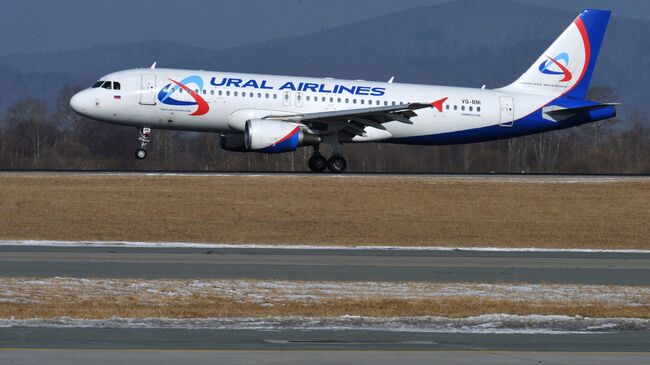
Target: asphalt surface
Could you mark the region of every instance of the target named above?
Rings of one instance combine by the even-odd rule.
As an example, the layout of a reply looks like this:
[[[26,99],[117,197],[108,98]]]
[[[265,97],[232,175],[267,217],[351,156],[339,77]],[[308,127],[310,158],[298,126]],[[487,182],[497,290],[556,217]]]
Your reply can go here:
[[[553,334],[520,334],[435,333],[355,330],[288,330],[274,331],[252,330],[130,328],[55,328],[9,327],[0,329],[0,363],[23,364],[33,363],[66,364],[100,362],[107,364],[223,363],[337,363],[386,364],[410,362],[438,362],[452,364],[510,364],[529,363],[598,364],[620,363],[650,364],[650,331]],[[344,280],[455,282],[506,282],[650,285],[650,253],[515,252],[398,250],[327,250],[228,248],[157,248],[0,246],[0,276],[50,277],[54,276],[120,278],[240,278],[306,280]]]
[[[486,365],[543,364],[578,364],[601,365],[620,364],[645,365],[650,362],[650,355],[630,353],[622,354],[547,352],[477,352],[455,351],[418,352],[412,351],[270,351],[186,351],[182,350],[164,351],[140,350],[136,351],[114,350],[0,350],[0,362],[16,365],[33,364],[67,365],[72,364],[131,364],[135,365],[198,364],[350,364],[366,365],[399,364],[437,364],[462,365],[478,364]]]
[[[462,179],[498,179],[537,180],[559,180],[574,180],[586,182],[591,181],[634,180],[650,180],[650,175],[646,174],[534,174],[497,174],[493,173],[471,174],[459,173],[455,174],[427,173],[360,173],[348,172],[341,174],[326,173],[322,174],[315,174],[310,172],[272,171],[261,171],[257,172],[243,171],[185,171],[163,170],[143,170],[139,171],[127,170],[0,170],[0,175],[5,174],[11,175],[16,174],[24,174],[69,175],[67,176],[79,175],[90,176],[94,175],[101,176],[198,176],[215,177],[232,176],[245,177],[249,176],[288,177],[328,177],[371,178],[387,178],[396,177],[401,178],[405,177],[443,179],[455,178]]]
[[[229,330],[40,328],[0,328],[0,363],[17,364],[47,363],[54,364],[96,363],[101,359],[101,364],[122,364],[229,363],[340,363],[381,364],[437,362],[448,364],[519,364],[523,363],[602,364],[620,363],[631,364],[646,364],[650,362],[650,333],[640,331],[594,334],[539,335],[419,333],[345,330],[341,331],[273,331]]]
[[[478,282],[485,283],[508,282],[619,285],[650,285],[650,254],[628,253],[513,252],[397,250],[312,250],[290,249],[239,249],[84,247],[0,246],[0,277],[50,277],[54,276],[96,278],[184,279],[189,278],[240,278],[282,280],[465,282]]]

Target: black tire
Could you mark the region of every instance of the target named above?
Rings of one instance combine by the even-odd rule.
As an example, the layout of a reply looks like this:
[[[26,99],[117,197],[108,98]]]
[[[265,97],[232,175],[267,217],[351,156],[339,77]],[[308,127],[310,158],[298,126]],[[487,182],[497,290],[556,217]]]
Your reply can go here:
[[[309,160],[308,165],[310,169],[312,172],[321,173],[325,171],[328,167],[328,160],[323,156],[319,154],[315,155],[313,155]]]
[[[331,172],[336,173],[342,173],[346,170],[347,164],[346,160],[343,157],[339,156],[333,156],[329,159],[328,163],[328,167]]]
[[[135,153],[135,158],[139,160],[142,160],[146,158],[147,156],[147,151],[144,149],[137,149]]]

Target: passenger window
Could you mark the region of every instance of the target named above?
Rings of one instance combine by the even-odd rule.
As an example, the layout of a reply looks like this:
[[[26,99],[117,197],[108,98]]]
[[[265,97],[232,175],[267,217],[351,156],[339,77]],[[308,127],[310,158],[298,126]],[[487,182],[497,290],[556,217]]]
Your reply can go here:
[[[361,104],[365,104],[365,100],[363,99],[361,99],[360,102]]]
[[[112,87],[112,82],[110,81],[105,81],[102,85],[101,87],[107,89],[109,89],[109,91]]]
[[[236,90],[233,95],[236,96],[238,96],[238,92]]]
[[[269,99],[269,93],[266,93],[265,96],[266,99]]]
[[[338,98],[337,101],[339,103],[341,103],[342,99],[340,98]]]
[[[226,91],[226,96],[230,96],[230,91]]]
[[[113,82],[113,89],[116,90],[121,90],[121,84],[118,82]]]
[[[219,96],[222,96],[222,90],[219,90],[218,93]]]
[[[306,96],[306,100],[309,101],[310,101],[310,96]]]
[[[353,104],[356,104],[357,103],[357,99],[353,99]]]
[[[322,97],[322,102],[325,102],[326,101],[326,97]]]
[[[277,99],[277,94],[273,94],[273,99]]]
[[[454,105],[454,111],[458,110],[457,109],[457,105]]]
[[[480,112],[481,111],[481,107],[477,107],[477,112]]]
[[[330,103],[333,103],[334,102],[334,98],[332,97],[330,97]]]
[[[472,110],[473,112],[473,108],[471,105],[469,108],[470,113]]]
[[[464,111],[465,111],[465,106],[461,106],[461,110]]]
[[[99,88],[103,83],[103,81],[98,81],[92,85],[92,88]]]
[[[377,100],[376,103],[377,106],[380,106],[380,100]]]
[[[206,89],[203,89],[203,95],[206,95],[207,93]]]
[[[254,97],[254,93],[250,92],[252,93],[249,93],[249,95],[252,99]]]
[[[262,94],[260,93],[258,93],[257,96],[258,98],[262,98]]]
[[[450,106],[448,105],[446,105],[446,110],[449,110],[450,108]]]
[[[384,101],[384,105],[387,106],[388,106],[389,102],[388,104],[388,101]]]
[[[345,101],[346,104],[350,103],[349,102],[349,98],[346,98]]]

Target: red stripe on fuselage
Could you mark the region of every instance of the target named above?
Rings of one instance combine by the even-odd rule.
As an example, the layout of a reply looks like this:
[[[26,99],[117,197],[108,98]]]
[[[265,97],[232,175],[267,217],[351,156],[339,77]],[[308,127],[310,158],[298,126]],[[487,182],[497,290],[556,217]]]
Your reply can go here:
[[[184,90],[189,93],[192,98],[196,101],[198,109],[193,113],[189,116],[200,116],[206,114],[209,110],[209,106],[205,100],[194,91],[182,84],[172,79],[169,79]]]

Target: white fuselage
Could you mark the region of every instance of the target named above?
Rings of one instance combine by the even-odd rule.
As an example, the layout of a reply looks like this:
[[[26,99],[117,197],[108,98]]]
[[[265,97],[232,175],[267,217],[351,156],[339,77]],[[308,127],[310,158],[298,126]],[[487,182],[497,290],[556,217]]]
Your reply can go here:
[[[166,129],[217,132],[243,132],[246,121],[276,114],[298,113],[302,114],[356,109],[408,103],[428,103],[446,98],[440,111],[434,107],[417,111],[417,116],[411,118],[412,125],[396,121],[384,123],[385,130],[366,128],[366,136],[356,136],[351,141],[358,142],[378,141],[427,135],[434,135],[500,125],[509,129],[514,121],[528,115],[552,100],[553,96],[524,94],[495,90],[330,79],[199,71],[164,69],[134,69],[105,75],[101,80],[120,83],[120,91],[98,87],[83,90],[71,104],[77,112],[94,119],[115,124]],[[192,95],[177,88],[171,98],[189,105],[171,105],[168,100],[160,101],[161,91],[189,77],[198,77],[203,84],[187,83],[187,87],[195,91],[210,107],[204,115],[194,115],[199,107]]]

